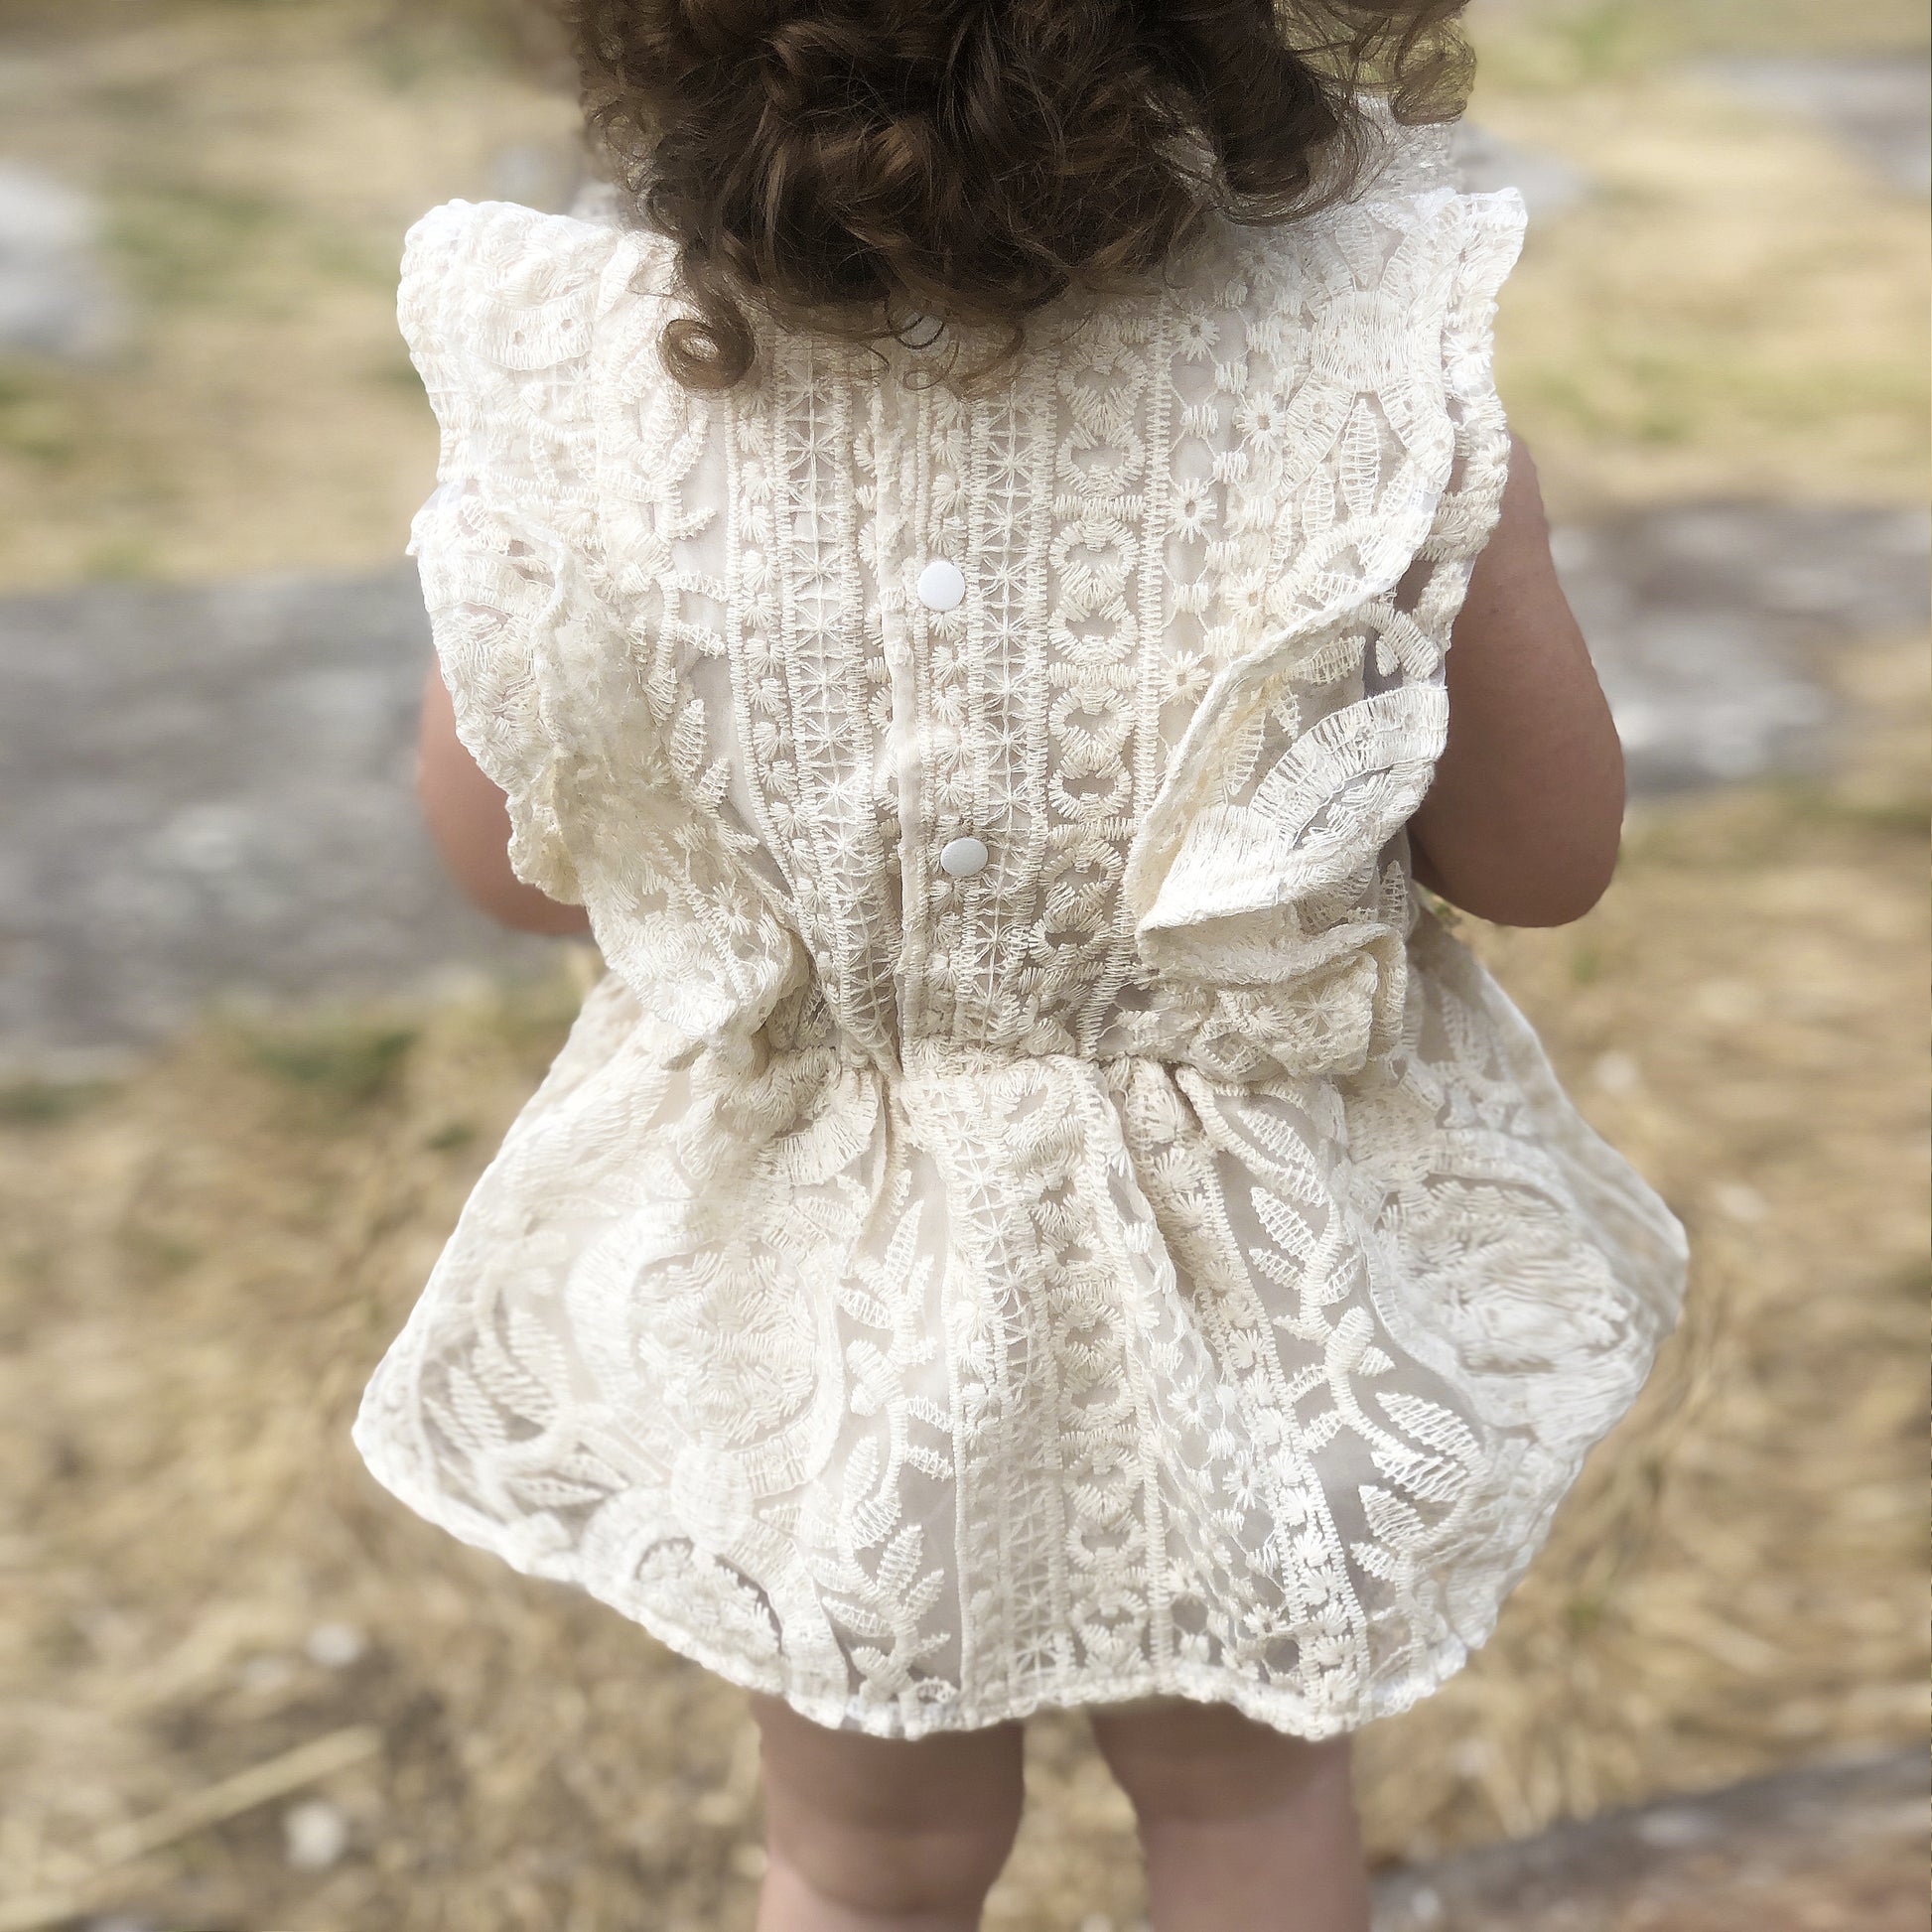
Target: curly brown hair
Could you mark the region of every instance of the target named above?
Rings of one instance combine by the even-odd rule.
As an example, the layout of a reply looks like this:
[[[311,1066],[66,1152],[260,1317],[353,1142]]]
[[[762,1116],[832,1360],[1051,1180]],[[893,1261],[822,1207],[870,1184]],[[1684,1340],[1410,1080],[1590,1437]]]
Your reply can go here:
[[[1383,96],[1400,122],[1449,119],[1465,98],[1470,62],[1456,22],[1467,0],[556,0],[573,37],[591,136],[638,217],[676,244],[679,290],[692,311],[666,326],[659,349],[669,373],[693,389],[728,389],[758,360],[749,305],[781,325],[876,345],[922,316],[996,330],[998,346],[971,374],[982,377],[1020,349],[1027,317],[1073,288],[1100,294],[1134,285],[1198,231],[1210,210],[1249,225],[1294,219],[1349,190],[1369,150],[1365,96]]]

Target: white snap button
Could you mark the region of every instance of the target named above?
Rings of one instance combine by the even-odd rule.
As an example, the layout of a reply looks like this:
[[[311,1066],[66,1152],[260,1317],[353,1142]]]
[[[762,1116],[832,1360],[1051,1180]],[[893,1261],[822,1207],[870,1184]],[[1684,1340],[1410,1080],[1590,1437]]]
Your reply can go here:
[[[940,853],[940,865],[948,875],[958,878],[968,878],[978,875],[988,865],[989,855],[987,846],[978,838],[966,836],[950,841]]]
[[[927,564],[917,580],[916,592],[921,603],[934,611],[950,611],[963,601],[966,586],[963,574],[957,566],[947,560],[936,560]]]
[[[902,345],[910,349],[921,350],[934,346],[944,332],[944,322],[939,318],[926,315],[915,315],[908,318],[897,334]]]

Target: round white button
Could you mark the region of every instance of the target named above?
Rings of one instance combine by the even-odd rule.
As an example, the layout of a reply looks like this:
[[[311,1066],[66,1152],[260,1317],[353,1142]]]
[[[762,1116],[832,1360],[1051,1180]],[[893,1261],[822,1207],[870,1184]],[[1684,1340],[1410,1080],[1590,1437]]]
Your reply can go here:
[[[967,836],[950,841],[941,852],[939,861],[942,868],[948,875],[958,878],[968,878],[978,875],[988,865],[989,855],[987,846],[978,838]]]
[[[917,581],[916,592],[921,603],[934,611],[948,611],[957,607],[963,600],[966,588],[963,574],[955,564],[945,560],[935,560],[924,567]]]
[[[944,332],[944,322],[939,318],[926,315],[915,315],[908,318],[897,333],[897,338],[904,346],[910,349],[921,350],[934,346]]]

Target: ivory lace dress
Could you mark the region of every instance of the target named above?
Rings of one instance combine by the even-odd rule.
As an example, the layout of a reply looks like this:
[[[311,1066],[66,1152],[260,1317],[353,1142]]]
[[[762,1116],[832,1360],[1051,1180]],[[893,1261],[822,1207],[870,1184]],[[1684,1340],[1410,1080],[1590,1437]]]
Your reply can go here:
[[[1411,1705],[1483,1641],[1588,1449],[1631,1403],[1680,1299],[1683,1237],[1666,1208],[1571,1109],[1516,1010],[1412,893],[1404,831],[1446,740],[1444,655],[1471,565],[1496,517],[1508,443],[1490,372],[1490,318],[1521,233],[1517,197],[1455,193],[1439,133],[1408,137],[1358,199],[1292,227],[1212,229],[1164,288],[1061,317],[988,399],[920,379],[930,352],[763,334],[761,381],[706,398],[668,380],[654,345],[675,302],[662,238],[501,204],[440,207],[409,236],[400,316],[444,430],[439,482],[412,541],[464,743],[509,797],[517,873],[589,912],[610,970],[473,1196],[424,1296],[369,1386],[354,1436],[375,1476],[421,1514],[527,1573],[579,1585],[701,1663],[826,1724],[897,1737],[1159,1694],[1225,1702],[1282,1730],[1319,1737]]]

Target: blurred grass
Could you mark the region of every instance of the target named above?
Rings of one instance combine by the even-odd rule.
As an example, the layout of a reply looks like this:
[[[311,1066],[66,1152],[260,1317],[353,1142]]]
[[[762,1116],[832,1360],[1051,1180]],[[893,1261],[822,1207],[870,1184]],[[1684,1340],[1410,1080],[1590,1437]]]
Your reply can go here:
[[[393,1087],[420,1033],[418,1026],[390,1023],[360,1010],[345,1014],[308,1014],[271,1032],[252,1027],[238,1035],[253,1061],[269,1074],[315,1098],[328,1111],[351,1113],[381,1097]]]
[[[285,4],[12,8],[0,21],[0,115],[10,153],[92,192],[103,209],[104,245],[123,291],[124,337],[114,353],[81,366],[21,354],[0,363],[0,591],[134,574],[189,579],[274,569],[360,569],[393,560],[434,466],[435,432],[394,331],[394,271],[407,222],[442,199],[490,195],[500,155],[526,148],[552,155],[567,178],[576,144],[574,104],[540,63],[458,5],[398,7],[290,0]]]
[[[1566,52],[1576,73],[1586,75],[1638,59],[1671,58],[1687,52],[1775,51],[1878,52],[1916,49],[1926,41],[1926,13],[1911,0],[1850,0],[1830,8],[1815,0],[1477,0],[1472,12],[1480,27],[1503,21],[1519,44],[1539,43]],[[466,33],[480,49],[516,55],[550,46],[555,36],[540,0],[325,0],[334,12],[367,31],[399,37]],[[316,0],[6,0],[0,28],[39,26],[66,34],[106,31],[134,20],[173,19],[217,13],[253,19],[311,8]]]
[[[245,269],[258,264],[285,211],[275,201],[263,195],[191,181],[171,184],[149,177],[118,195],[109,240],[139,299],[152,306],[236,301],[242,291],[236,286]]]
[[[11,150],[94,190],[106,207],[109,249],[128,291],[129,332],[117,357],[80,369],[21,355],[0,364],[0,590],[137,573],[189,579],[253,570],[364,568],[393,559],[434,467],[434,431],[393,330],[393,280],[403,227],[437,201],[501,193],[506,158],[537,153],[559,181],[578,164],[575,113],[553,64],[545,14],[510,0],[241,0],[51,7],[23,0],[0,23],[23,51],[0,70],[0,110]],[[1577,165],[1594,185],[1583,204],[1537,224],[1500,322],[1504,396],[1539,452],[1557,510],[1567,515],[1686,495],[1793,494],[1887,502],[1920,501],[1925,468],[1927,252],[1922,206],[1873,182],[1810,122],[1722,94],[1684,64],[1703,53],[1801,48],[1923,50],[1924,9],[1871,0],[1841,8],[1790,0],[1750,7],[1718,0],[1486,0],[1472,16],[1482,64],[1473,111],[1501,134]]]
[[[1564,91],[1624,79],[1664,65],[1701,56],[1737,54],[1917,55],[1927,43],[1927,15],[1913,0],[1851,0],[1839,7],[1818,0],[1478,0],[1470,15],[1482,56],[1494,79],[1513,88]]]
[[[48,471],[63,471],[74,463],[80,452],[82,414],[74,392],[79,386],[69,372],[28,358],[0,357],[0,452],[23,466]]]
[[[97,1079],[56,1080],[27,1076],[0,1084],[0,1122],[10,1126],[42,1126],[65,1121],[110,1096],[116,1090],[111,1083]]]
[[[1924,499],[1928,395],[1924,316],[1932,281],[1923,203],[1882,183],[1811,119],[1729,94],[1687,58],[1718,43],[1715,18],[1700,32],[1701,9],[1607,8],[1655,58],[1605,64],[1587,76],[1545,59],[1566,8],[1530,6],[1478,18],[1483,57],[1471,114],[1506,139],[1567,161],[1587,183],[1579,205],[1532,224],[1522,263],[1505,292],[1498,327],[1498,373],[1514,424],[1537,449],[1556,514],[1576,518],[1629,505],[1707,495],[1919,505]],[[1878,22],[1922,63],[1925,15],[1879,7],[1848,10],[1848,34],[1882,40]],[[1777,46],[1783,10],[1767,8],[1760,40],[1728,46]],[[1828,38],[1829,9],[1805,12],[1821,40]]]

